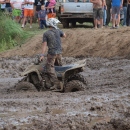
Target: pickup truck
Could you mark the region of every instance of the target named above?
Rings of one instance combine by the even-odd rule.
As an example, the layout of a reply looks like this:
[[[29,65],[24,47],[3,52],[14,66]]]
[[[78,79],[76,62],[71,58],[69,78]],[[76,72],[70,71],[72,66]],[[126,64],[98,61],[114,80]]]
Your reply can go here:
[[[81,24],[85,22],[89,22],[93,23],[94,22],[93,17],[93,4],[89,2],[91,1],[88,0],[59,0],[59,4],[57,13],[58,17],[58,18],[61,22],[63,24],[63,28],[67,28],[69,27],[69,23],[71,23],[71,26],[74,27],[76,26],[76,22],[81,23]]]

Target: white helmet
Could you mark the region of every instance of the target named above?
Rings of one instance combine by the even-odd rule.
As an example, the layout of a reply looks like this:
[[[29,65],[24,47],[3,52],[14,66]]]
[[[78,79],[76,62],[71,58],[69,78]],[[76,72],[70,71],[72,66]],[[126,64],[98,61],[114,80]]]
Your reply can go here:
[[[61,22],[57,19],[55,18],[49,18],[46,22],[47,26],[50,26],[56,28],[54,29],[58,29],[57,24]]]

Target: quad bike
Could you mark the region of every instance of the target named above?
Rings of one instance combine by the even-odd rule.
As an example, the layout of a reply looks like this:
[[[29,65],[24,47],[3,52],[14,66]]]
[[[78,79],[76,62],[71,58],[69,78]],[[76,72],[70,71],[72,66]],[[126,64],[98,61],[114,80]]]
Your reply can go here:
[[[21,75],[25,77],[15,85],[15,90],[18,91],[41,91],[50,90],[50,87],[54,85],[52,85],[47,73],[46,72],[45,66],[45,62],[43,62],[39,63],[39,61],[37,57],[37,62],[33,65],[29,66]],[[55,66],[55,69],[58,80],[61,82],[63,87],[58,91],[62,92],[68,92],[83,91],[85,88],[87,84],[87,80],[80,74],[78,73],[82,72],[84,67],[86,63],[86,60],[81,60],[72,64],[60,66]]]

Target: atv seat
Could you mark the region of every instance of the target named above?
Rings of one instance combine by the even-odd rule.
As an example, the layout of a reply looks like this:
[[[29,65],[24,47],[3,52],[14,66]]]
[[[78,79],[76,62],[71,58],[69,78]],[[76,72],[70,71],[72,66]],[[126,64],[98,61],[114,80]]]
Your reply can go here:
[[[64,72],[69,69],[74,67],[74,65],[67,65],[63,66],[55,66],[55,70],[58,72]]]

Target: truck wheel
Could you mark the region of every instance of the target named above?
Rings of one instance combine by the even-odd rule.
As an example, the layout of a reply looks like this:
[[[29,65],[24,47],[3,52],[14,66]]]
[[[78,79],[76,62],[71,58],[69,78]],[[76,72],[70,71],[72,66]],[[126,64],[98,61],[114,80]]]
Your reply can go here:
[[[29,82],[18,82],[20,83],[16,84],[15,88],[17,92],[18,91],[37,91],[37,90],[33,84]]]
[[[76,22],[72,22],[71,25],[73,27],[77,26],[76,25]]]
[[[75,74],[77,75],[73,75],[68,81],[74,80],[78,80],[85,84],[86,85],[88,85],[88,81],[87,80],[84,76],[80,74]]]
[[[62,24],[63,22],[63,28],[69,28],[69,21],[67,20],[63,20]]]
[[[68,82],[65,87],[64,90],[64,92],[70,92],[83,91],[85,90],[84,84],[81,82],[77,80],[73,80],[69,82]]]

